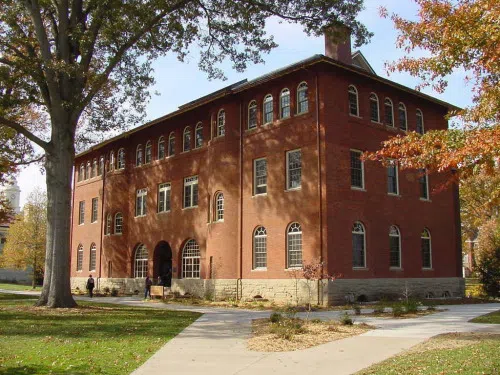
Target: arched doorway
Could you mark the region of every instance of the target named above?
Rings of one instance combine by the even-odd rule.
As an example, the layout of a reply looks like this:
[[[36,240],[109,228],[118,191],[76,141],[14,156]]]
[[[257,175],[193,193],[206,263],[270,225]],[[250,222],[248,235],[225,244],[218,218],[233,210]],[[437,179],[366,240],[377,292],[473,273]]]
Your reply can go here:
[[[153,274],[154,280],[161,280],[161,282],[164,286],[169,287],[171,286],[172,272],[172,251],[170,246],[166,241],[161,241],[156,245],[154,252],[153,266],[154,272]]]

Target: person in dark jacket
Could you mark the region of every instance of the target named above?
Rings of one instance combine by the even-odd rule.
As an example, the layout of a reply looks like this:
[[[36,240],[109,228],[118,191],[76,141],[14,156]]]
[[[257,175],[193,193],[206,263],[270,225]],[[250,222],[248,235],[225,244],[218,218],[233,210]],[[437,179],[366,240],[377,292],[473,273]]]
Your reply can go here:
[[[144,299],[147,299],[148,295],[151,300],[151,290],[152,282],[148,275],[145,280],[145,294]]]
[[[94,280],[91,274],[90,274],[88,279],[87,282],[86,287],[89,292],[89,295],[91,299],[93,296],[93,291],[95,284]]]

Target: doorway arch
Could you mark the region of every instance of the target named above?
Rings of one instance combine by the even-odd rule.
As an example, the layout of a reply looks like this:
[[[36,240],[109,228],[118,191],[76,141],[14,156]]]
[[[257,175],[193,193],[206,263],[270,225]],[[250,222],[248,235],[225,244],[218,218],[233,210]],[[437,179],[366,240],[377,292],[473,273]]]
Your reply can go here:
[[[172,273],[172,251],[170,245],[165,241],[160,241],[156,246],[154,251],[153,266],[153,274],[154,280],[161,280],[161,284],[167,287],[171,287]]]

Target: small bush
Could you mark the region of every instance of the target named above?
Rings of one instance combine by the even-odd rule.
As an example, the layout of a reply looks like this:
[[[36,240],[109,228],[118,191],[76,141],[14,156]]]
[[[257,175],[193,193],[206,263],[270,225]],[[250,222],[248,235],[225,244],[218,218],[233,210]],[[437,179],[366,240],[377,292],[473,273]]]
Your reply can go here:
[[[281,321],[283,317],[282,316],[280,313],[273,312],[270,316],[270,321],[273,323],[277,323]]]
[[[299,319],[282,319],[277,322],[272,324],[269,330],[269,332],[276,335],[280,338],[287,340],[291,340],[295,334],[302,334],[307,332],[307,329],[303,325],[302,321]]]
[[[394,317],[398,317],[402,316],[405,312],[405,311],[402,305],[398,303],[392,306],[392,314]]]
[[[418,308],[420,304],[417,300],[410,299],[404,303],[405,311],[408,313],[416,313],[418,312]]]
[[[103,290],[105,294],[109,294],[110,292],[110,288],[109,287],[105,287]]]
[[[112,294],[110,295],[114,297],[118,296],[118,289],[114,288],[112,288],[110,294]]]
[[[337,326],[335,325],[329,325],[327,329],[329,331],[334,332],[338,332],[339,330]]]
[[[354,323],[352,319],[346,311],[342,316],[341,315],[340,322],[344,325],[353,325],[353,323]]]
[[[318,324],[322,322],[322,320],[320,319],[315,318],[317,319],[313,319],[312,318],[311,323]]]
[[[354,307],[353,305],[353,309],[355,313],[355,315],[361,315],[361,307],[359,305],[355,305]]]

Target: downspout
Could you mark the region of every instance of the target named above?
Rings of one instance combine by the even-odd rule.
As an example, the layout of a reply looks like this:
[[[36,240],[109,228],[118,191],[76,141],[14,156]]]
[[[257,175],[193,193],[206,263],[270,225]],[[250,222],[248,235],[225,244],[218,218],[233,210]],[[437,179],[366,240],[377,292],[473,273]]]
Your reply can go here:
[[[239,146],[240,148],[239,152],[240,162],[239,169],[240,187],[240,191],[239,220],[239,259],[239,277],[237,281],[237,299],[242,299],[242,273],[243,265],[242,261],[243,255],[243,242],[242,238],[243,228],[243,216],[242,218],[243,210],[243,143],[242,104],[240,100],[239,122],[240,128],[240,142]],[[241,293],[239,292],[241,287]]]
[[[97,289],[99,292],[100,288],[100,282],[102,274],[102,264],[103,242],[103,234],[104,226],[106,225],[106,221],[104,217],[105,189],[106,169],[104,166],[102,173],[102,192],[103,190],[102,194],[101,217],[101,223],[100,240],[99,269],[99,274],[97,280]],[[105,162],[104,165],[105,167]],[[108,277],[109,279],[109,274]]]
[[[318,183],[319,201],[319,230],[320,234],[319,245],[319,262],[322,263],[323,261],[323,226],[322,213],[323,215],[322,186],[321,155],[321,133],[319,117],[319,101],[318,78],[318,74],[316,70],[315,75],[315,93],[316,101],[315,105],[316,113],[316,135],[318,159],[317,160]],[[317,292],[318,294],[317,298],[318,306],[322,302],[321,299],[322,294],[320,290],[320,285],[321,281],[318,279]],[[324,270],[322,265],[322,274]]]
[[[74,165],[73,174],[73,179],[72,198],[72,209],[71,222],[70,241],[70,255],[72,251],[72,250],[73,242],[72,244],[74,226],[73,228],[74,218],[74,212],[75,208],[74,203],[75,198],[76,180],[76,168]],[[70,276],[71,274],[71,261],[70,263]]]

